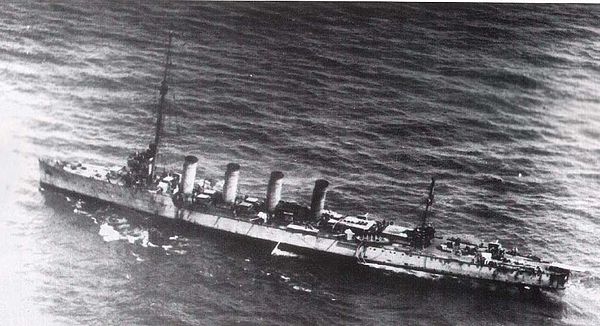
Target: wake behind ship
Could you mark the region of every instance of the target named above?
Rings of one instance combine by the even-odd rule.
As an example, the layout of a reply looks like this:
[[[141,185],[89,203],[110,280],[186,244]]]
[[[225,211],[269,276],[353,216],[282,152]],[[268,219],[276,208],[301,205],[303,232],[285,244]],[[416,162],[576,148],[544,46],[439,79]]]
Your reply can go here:
[[[427,203],[420,222],[415,227],[401,226],[382,220],[371,219],[366,216],[342,214],[325,209],[325,201],[330,182],[321,179],[316,181],[310,206],[280,200],[284,174],[279,170],[271,174],[265,199],[239,195],[237,189],[241,166],[235,163],[228,163],[223,187],[218,187],[214,182],[196,177],[198,159],[194,156],[186,156],[181,173],[158,168],[165,97],[168,91],[167,80],[171,58],[169,37],[166,65],[161,86],[154,141],[145,151],[135,153],[130,156],[126,166],[110,168],[91,164],[71,163],[48,159],[39,159],[41,184],[155,215],[156,217],[182,220],[207,228],[271,242],[276,250],[280,244],[294,250],[322,253],[354,259],[356,263],[373,268],[417,275],[431,275],[511,285],[527,289],[564,290],[572,269],[562,264],[549,262],[532,255],[524,255],[515,250],[505,250],[499,242],[487,243],[440,237],[427,218],[433,201],[435,180],[431,182]]]

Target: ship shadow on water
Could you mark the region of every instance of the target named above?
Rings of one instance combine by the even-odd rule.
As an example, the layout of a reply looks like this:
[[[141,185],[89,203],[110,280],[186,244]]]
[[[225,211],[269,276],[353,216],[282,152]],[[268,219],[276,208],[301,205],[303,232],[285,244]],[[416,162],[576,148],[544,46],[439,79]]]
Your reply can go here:
[[[252,269],[264,271],[262,278],[267,282],[269,278],[263,275],[277,275],[285,279],[287,275],[293,275],[297,282],[326,293],[334,293],[338,296],[354,295],[375,296],[397,296],[409,301],[413,298],[423,299],[432,296],[460,302],[484,302],[488,305],[514,303],[528,306],[560,315],[565,306],[560,299],[561,293],[551,293],[543,291],[521,289],[496,284],[441,277],[418,277],[413,275],[377,270],[357,264],[354,258],[347,258],[296,248],[278,247],[286,252],[294,253],[293,256],[273,256],[274,243],[201,227],[184,221],[168,219],[154,216],[61,190],[43,186],[41,189],[47,206],[55,210],[64,220],[63,222],[88,230],[96,224],[111,223],[110,219],[123,219],[130,229],[144,229],[149,231],[149,239],[154,245],[147,248],[149,256],[163,255],[163,247],[174,243],[173,238],[185,238],[207,243],[211,250],[215,250],[217,256],[226,256],[238,261],[247,261],[254,265]],[[111,216],[106,220],[99,220],[101,216]]]

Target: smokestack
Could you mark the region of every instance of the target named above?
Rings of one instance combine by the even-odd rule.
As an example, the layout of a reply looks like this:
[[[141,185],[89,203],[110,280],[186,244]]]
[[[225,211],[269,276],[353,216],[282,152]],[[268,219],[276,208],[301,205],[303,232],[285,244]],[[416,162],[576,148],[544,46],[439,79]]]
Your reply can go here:
[[[275,210],[275,209],[281,198],[281,193],[284,174],[280,171],[275,171],[271,173],[271,174],[267,190],[266,204],[267,212],[272,214]]]
[[[186,156],[184,161],[183,168],[183,173],[181,183],[181,187],[183,194],[187,197],[191,196],[194,188],[194,183],[196,175],[197,166],[198,158],[190,155],[191,156]]]
[[[320,218],[324,208],[326,195],[328,188],[329,182],[323,179],[316,180],[312,196],[311,205],[311,214],[316,218]]]
[[[225,175],[225,180],[223,188],[223,201],[228,204],[233,204],[235,201],[237,193],[238,181],[239,177],[240,165],[236,163],[228,163]]]

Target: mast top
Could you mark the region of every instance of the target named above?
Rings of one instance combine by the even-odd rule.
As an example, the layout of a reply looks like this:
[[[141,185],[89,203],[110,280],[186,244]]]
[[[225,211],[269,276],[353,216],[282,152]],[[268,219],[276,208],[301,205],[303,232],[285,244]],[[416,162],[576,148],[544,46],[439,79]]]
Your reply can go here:
[[[433,203],[434,197],[435,178],[433,176],[431,179],[431,183],[429,188],[429,192],[426,204],[426,207],[423,215],[422,222],[422,226],[426,226],[427,221],[427,217],[429,209]]]
[[[171,51],[172,37],[172,33],[169,33],[168,38],[167,54],[165,63],[165,67],[163,75],[163,79],[161,83],[160,94],[161,96],[165,96],[168,92],[167,79],[169,71],[169,68],[171,64],[170,59],[171,61]]]

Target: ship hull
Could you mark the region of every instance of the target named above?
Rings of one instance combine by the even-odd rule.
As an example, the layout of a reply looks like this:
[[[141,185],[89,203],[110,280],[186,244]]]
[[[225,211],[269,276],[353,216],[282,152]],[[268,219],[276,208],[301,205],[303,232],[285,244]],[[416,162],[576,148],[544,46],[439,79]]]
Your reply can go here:
[[[361,264],[374,268],[403,273],[408,269],[413,274],[424,273],[459,279],[474,279],[492,283],[498,283],[520,287],[527,287],[548,290],[562,290],[569,275],[552,274],[516,266],[500,266],[496,267],[486,266],[473,262],[469,263],[458,259],[420,254],[413,252],[405,252],[393,251],[375,247],[364,247],[358,249],[358,259]]]
[[[185,221],[200,226],[246,237],[268,241],[274,244],[280,243],[291,247],[341,256],[354,257],[356,246],[330,238],[316,236],[299,232],[291,232],[281,227],[256,224],[250,221],[200,212],[180,207],[170,196],[151,193],[143,189],[123,186],[105,179],[85,176],[70,172],[66,169],[44,160],[40,160],[40,184],[46,185],[125,207],[165,218]]]
[[[91,169],[83,172],[69,166],[46,160],[39,160],[40,184],[52,187],[169,219],[185,221],[199,226],[224,232],[242,237],[265,241],[303,253],[316,253],[354,259],[360,264],[372,268],[406,274],[465,279],[549,290],[562,290],[569,275],[568,270],[561,274],[536,271],[530,268],[515,268],[484,266],[447,256],[443,257],[412,249],[403,250],[391,247],[365,245],[353,242],[342,241],[330,236],[323,236],[292,231],[283,226],[257,224],[247,220],[234,217],[233,214],[215,214],[189,209],[176,202],[171,196],[152,193],[142,188],[128,187],[107,178],[103,170],[95,171]]]

